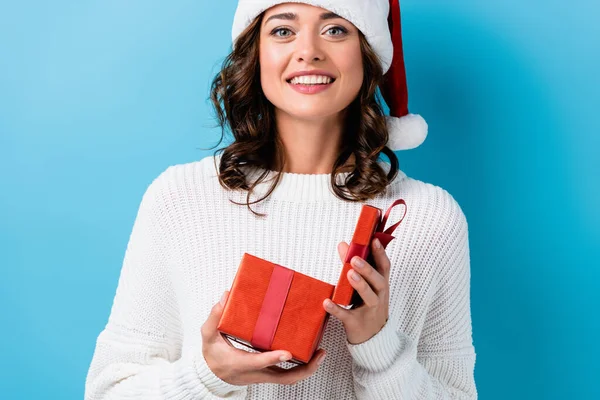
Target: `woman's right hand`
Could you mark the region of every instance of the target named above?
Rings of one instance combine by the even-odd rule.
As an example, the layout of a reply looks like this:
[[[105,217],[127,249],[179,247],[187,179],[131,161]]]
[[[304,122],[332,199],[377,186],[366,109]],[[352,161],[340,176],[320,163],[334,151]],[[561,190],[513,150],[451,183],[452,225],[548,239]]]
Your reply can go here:
[[[291,359],[291,352],[281,350],[258,353],[253,353],[233,347],[217,330],[217,329],[229,291],[225,291],[221,300],[213,306],[210,315],[202,326],[201,330],[203,345],[203,355],[209,367],[217,377],[226,382],[235,385],[246,385],[258,383],[274,383],[288,385],[294,384],[312,375],[323,361],[325,354],[323,348],[316,351],[309,363],[286,369],[276,366],[276,364]]]

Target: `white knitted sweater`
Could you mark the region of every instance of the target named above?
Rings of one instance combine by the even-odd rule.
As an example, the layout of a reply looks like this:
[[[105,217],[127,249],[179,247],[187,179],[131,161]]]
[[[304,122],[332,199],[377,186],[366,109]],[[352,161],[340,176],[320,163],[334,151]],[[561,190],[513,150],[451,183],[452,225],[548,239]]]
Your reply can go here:
[[[350,243],[362,204],[339,200],[330,189],[330,174],[305,174],[287,173],[270,197],[252,206],[255,211],[268,214],[266,218],[255,217],[246,207],[233,204],[227,199],[245,203],[246,192],[225,191],[217,180],[215,166],[221,157],[212,155],[195,162],[170,166],[149,185],[142,198],[125,253],[117,290],[106,327],[99,335],[85,385],[85,399],[355,399],[477,399],[474,377],[475,352],[473,347],[470,307],[470,263],[467,221],[459,205],[449,193],[440,187],[410,178],[401,170],[385,194],[367,202],[385,211],[395,199],[402,198],[407,202],[407,213],[386,250],[391,261],[389,321],[377,335],[362,344],[352,345],[347,342],[342,323],[334,317],[330,318],[320,346],[328,352],[325,361],[312,376],[293,385],[261,384],[237,386],[226,383],[213,374],[203,358],[200,329],[212,307],[230,287],[242,256],[246,252],[335,285],[342,267],[336,248],[340,240]],[[402,217],[403,206],[392,210],[387,226]],[[260,184],[253,200],[268,189],[269,182]],[[387,172],[390,164],[379,161]]]

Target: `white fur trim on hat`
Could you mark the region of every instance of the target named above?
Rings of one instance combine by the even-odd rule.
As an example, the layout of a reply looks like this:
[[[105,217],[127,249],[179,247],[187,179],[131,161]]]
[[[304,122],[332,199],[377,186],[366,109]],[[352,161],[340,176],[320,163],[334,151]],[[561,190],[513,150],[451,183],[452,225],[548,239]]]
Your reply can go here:
[[[428,125],[424,119],[418,114],[408,114],[401,117],[386,116],[386,120],[389,136],[387,146],[394,151],[412,149],[417,147],[424,142],[428,133]]]

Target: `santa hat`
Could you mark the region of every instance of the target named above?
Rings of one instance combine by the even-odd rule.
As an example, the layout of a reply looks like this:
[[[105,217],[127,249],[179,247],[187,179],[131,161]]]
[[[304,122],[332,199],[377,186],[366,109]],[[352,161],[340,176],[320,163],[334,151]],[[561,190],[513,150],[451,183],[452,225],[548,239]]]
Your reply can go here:
[[[390,110],[390,114],[386,119],[389,135],[387,146],[393,150],[405,150],[415,148],[424,142],[428,128],[424,119],[419,114],[412,114],[408,112],[408,97],[406,76],[403,53],[401,30],[401,18],[399,0],[294,0],[290,2],[302,3],[326,9],[353,23],[365,36],[379,58],[384,74],[384,82],[380,88],[382,94]],[[232,27],[232,38],[234,45],[237,38],[252,21],[260,14],[272,6],[291,1],[263,0],[239,0]]]

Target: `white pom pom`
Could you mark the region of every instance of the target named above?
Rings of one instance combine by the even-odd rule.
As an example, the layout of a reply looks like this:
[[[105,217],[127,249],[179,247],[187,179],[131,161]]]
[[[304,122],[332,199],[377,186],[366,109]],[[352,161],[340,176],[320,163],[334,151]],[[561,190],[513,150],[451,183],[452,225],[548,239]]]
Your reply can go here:
[[[395,151],[412,149],[417,147],[423,143],[426,138],[428,131],[428,126],[425,120],[418,114],[407,114],[407,115],[400,117],[385,116],[389,134],[389,140],[386,146]]]

